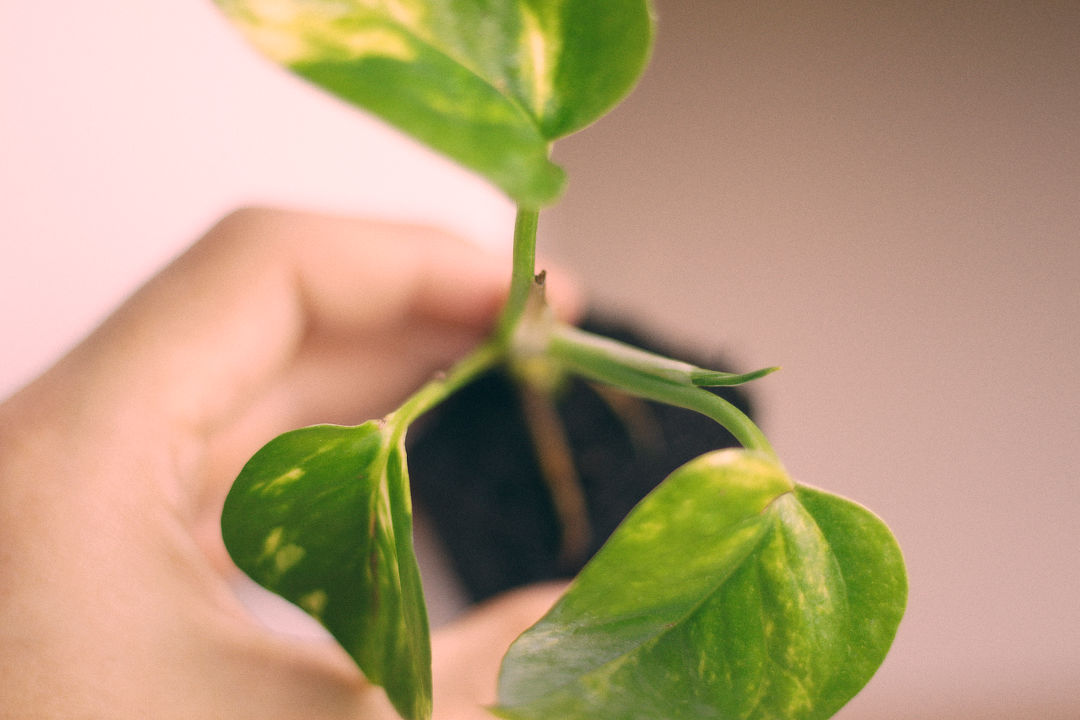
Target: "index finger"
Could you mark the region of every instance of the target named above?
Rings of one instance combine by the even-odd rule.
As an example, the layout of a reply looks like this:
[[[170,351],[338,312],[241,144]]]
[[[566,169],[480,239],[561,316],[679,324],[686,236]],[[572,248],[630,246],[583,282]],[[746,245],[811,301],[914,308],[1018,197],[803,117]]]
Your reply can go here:
[[[158,418],[168,426],[203,434],[240,410],[289,363],[308,334],[316,331],[363,332],[420,318],[476,329],[478,334],[491,324],[506,292],[506,261],[431,228],[292,212],[259,210],[238,212],[226,219],[140,291],[60,365],[73,373],[95,404],[125,404],[133,417]]]

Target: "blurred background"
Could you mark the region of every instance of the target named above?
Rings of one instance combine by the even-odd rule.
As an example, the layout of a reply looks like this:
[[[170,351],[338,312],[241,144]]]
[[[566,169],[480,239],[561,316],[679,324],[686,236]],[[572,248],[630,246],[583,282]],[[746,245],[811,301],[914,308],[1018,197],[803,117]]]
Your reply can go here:
[[[557,145],[556,157],[571,173],[568,193],[541,221],[541,251],[585,277],[594,300],[675,343],[728,356],[741,369],[780,363],[785,370],[754,385],[761,423],[797,478],[855,498],[885,517],[906,551],[911,583],[910,608],[886,664],[864,692],[837,716],[843,720],[941,718],[1073,720],[1080,714],[1080,441],[1080,4],[1073,2],[724,2],[720,0],[657,0],[661,24],[654,62],[636,93],[599,124]],[[507,243],[514,210],[495,190],[374,121],[316,93],[252,55],[206,0],[162,2],[0,3],[0,398],[32,378],[224,212],[240,204],[269,203],[439,223],[494,246]]]

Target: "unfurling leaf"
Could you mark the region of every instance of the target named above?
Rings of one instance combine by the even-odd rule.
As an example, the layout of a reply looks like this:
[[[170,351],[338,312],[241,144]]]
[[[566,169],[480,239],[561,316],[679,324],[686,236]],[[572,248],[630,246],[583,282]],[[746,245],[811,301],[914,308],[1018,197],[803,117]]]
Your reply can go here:
[[[772,366],[741,374],[697,369],[691,371],[691,381],[693,385],[701,387],[720,387],[741,385],[763,377],[779,370],[779,366]]]
[[[764,719],[813,720],[828,718],[860,690],[884,659],[903,613],[907,586],[902,559],[889,530],[872,514],[847,500],[794,484],[775,460],[747,450],[725,450],[702,456],[679,468],[633,511],[551,611],[511,646],[501,670],[496,715],[513,720],[655,720]]]
[[[522,206],[536,208],[554,201],[563,186],[564,172],[549,160],[550,142],[584,127],[608,111],[630,91],[647,63],[654,31],[649,0],[214,0],[264,54],[317,85],[374,114],[492,181]]]
[[[262,586],[298,605],[324,625],[346,650],[371,682],[382,686],[399,713],[410,720],[422,720],[431,714],[431,666],[429,632],[419,573],[412,545],[412,518],[404,450],[379,423],[371,422],[355,427],[317,426],[286,433],[269,442],[246,464],[229,493],[221,519],[225,544],[237,565]]]

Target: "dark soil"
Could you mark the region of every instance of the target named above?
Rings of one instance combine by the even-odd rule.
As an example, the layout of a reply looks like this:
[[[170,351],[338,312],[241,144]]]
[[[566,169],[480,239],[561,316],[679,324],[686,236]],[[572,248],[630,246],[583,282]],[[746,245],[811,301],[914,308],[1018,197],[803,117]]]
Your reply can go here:
[[[713,421],[690,411],[638,400],[630,401],[631,412],[615,411],[627,401],[612,404],[590,384],[574,379],[556,395],[556,403],[586,499],[591,531],[587,553],[571,561],[561,556],[562,529],[536,460],[535,445],[523,417],[520,392],[504,370],[492,371],[452,397],[414,428],[409,449],[409,466],[415,501],[429,516],[472,600],[478,601],[508,589],[541,580],[572,577],[606,539],[632,507],[676,467],[709,450],[736,445],[734,438]],[[633,331],[593,316],[582,327],[626,342],[710,368],[728,369],[718,358],[696,358],[661,347]],[[749,413],[745,392],[725,388],[718,393]],[[632,420],[644,413],[645,422]]]

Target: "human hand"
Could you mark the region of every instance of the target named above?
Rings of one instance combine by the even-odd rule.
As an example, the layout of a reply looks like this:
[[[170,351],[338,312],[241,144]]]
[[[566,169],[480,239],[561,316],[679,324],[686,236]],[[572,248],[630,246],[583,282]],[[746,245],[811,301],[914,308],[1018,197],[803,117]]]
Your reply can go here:
[[[235,598],[226,579],[232,569],[221,548],[216,519],[228,485],[250,453],[278,432],[315,422],[354,423],[384,414],[432,373],[466,352],[490,327],[505,295],[508,263],[429,229],[274,211],[245,211],[229,217],[146,287],[53,369],[0,406],[0,671],[4,718],[396,718],[380,690],[366,683],[343,651],[333,644],[281,637],[258,625]],[[556,587],[528,589],[495,602],[434,636],[435,714],[443,720],[488,717],[479,706],[491,702],[498,661],[510,641],[555,600]]]

